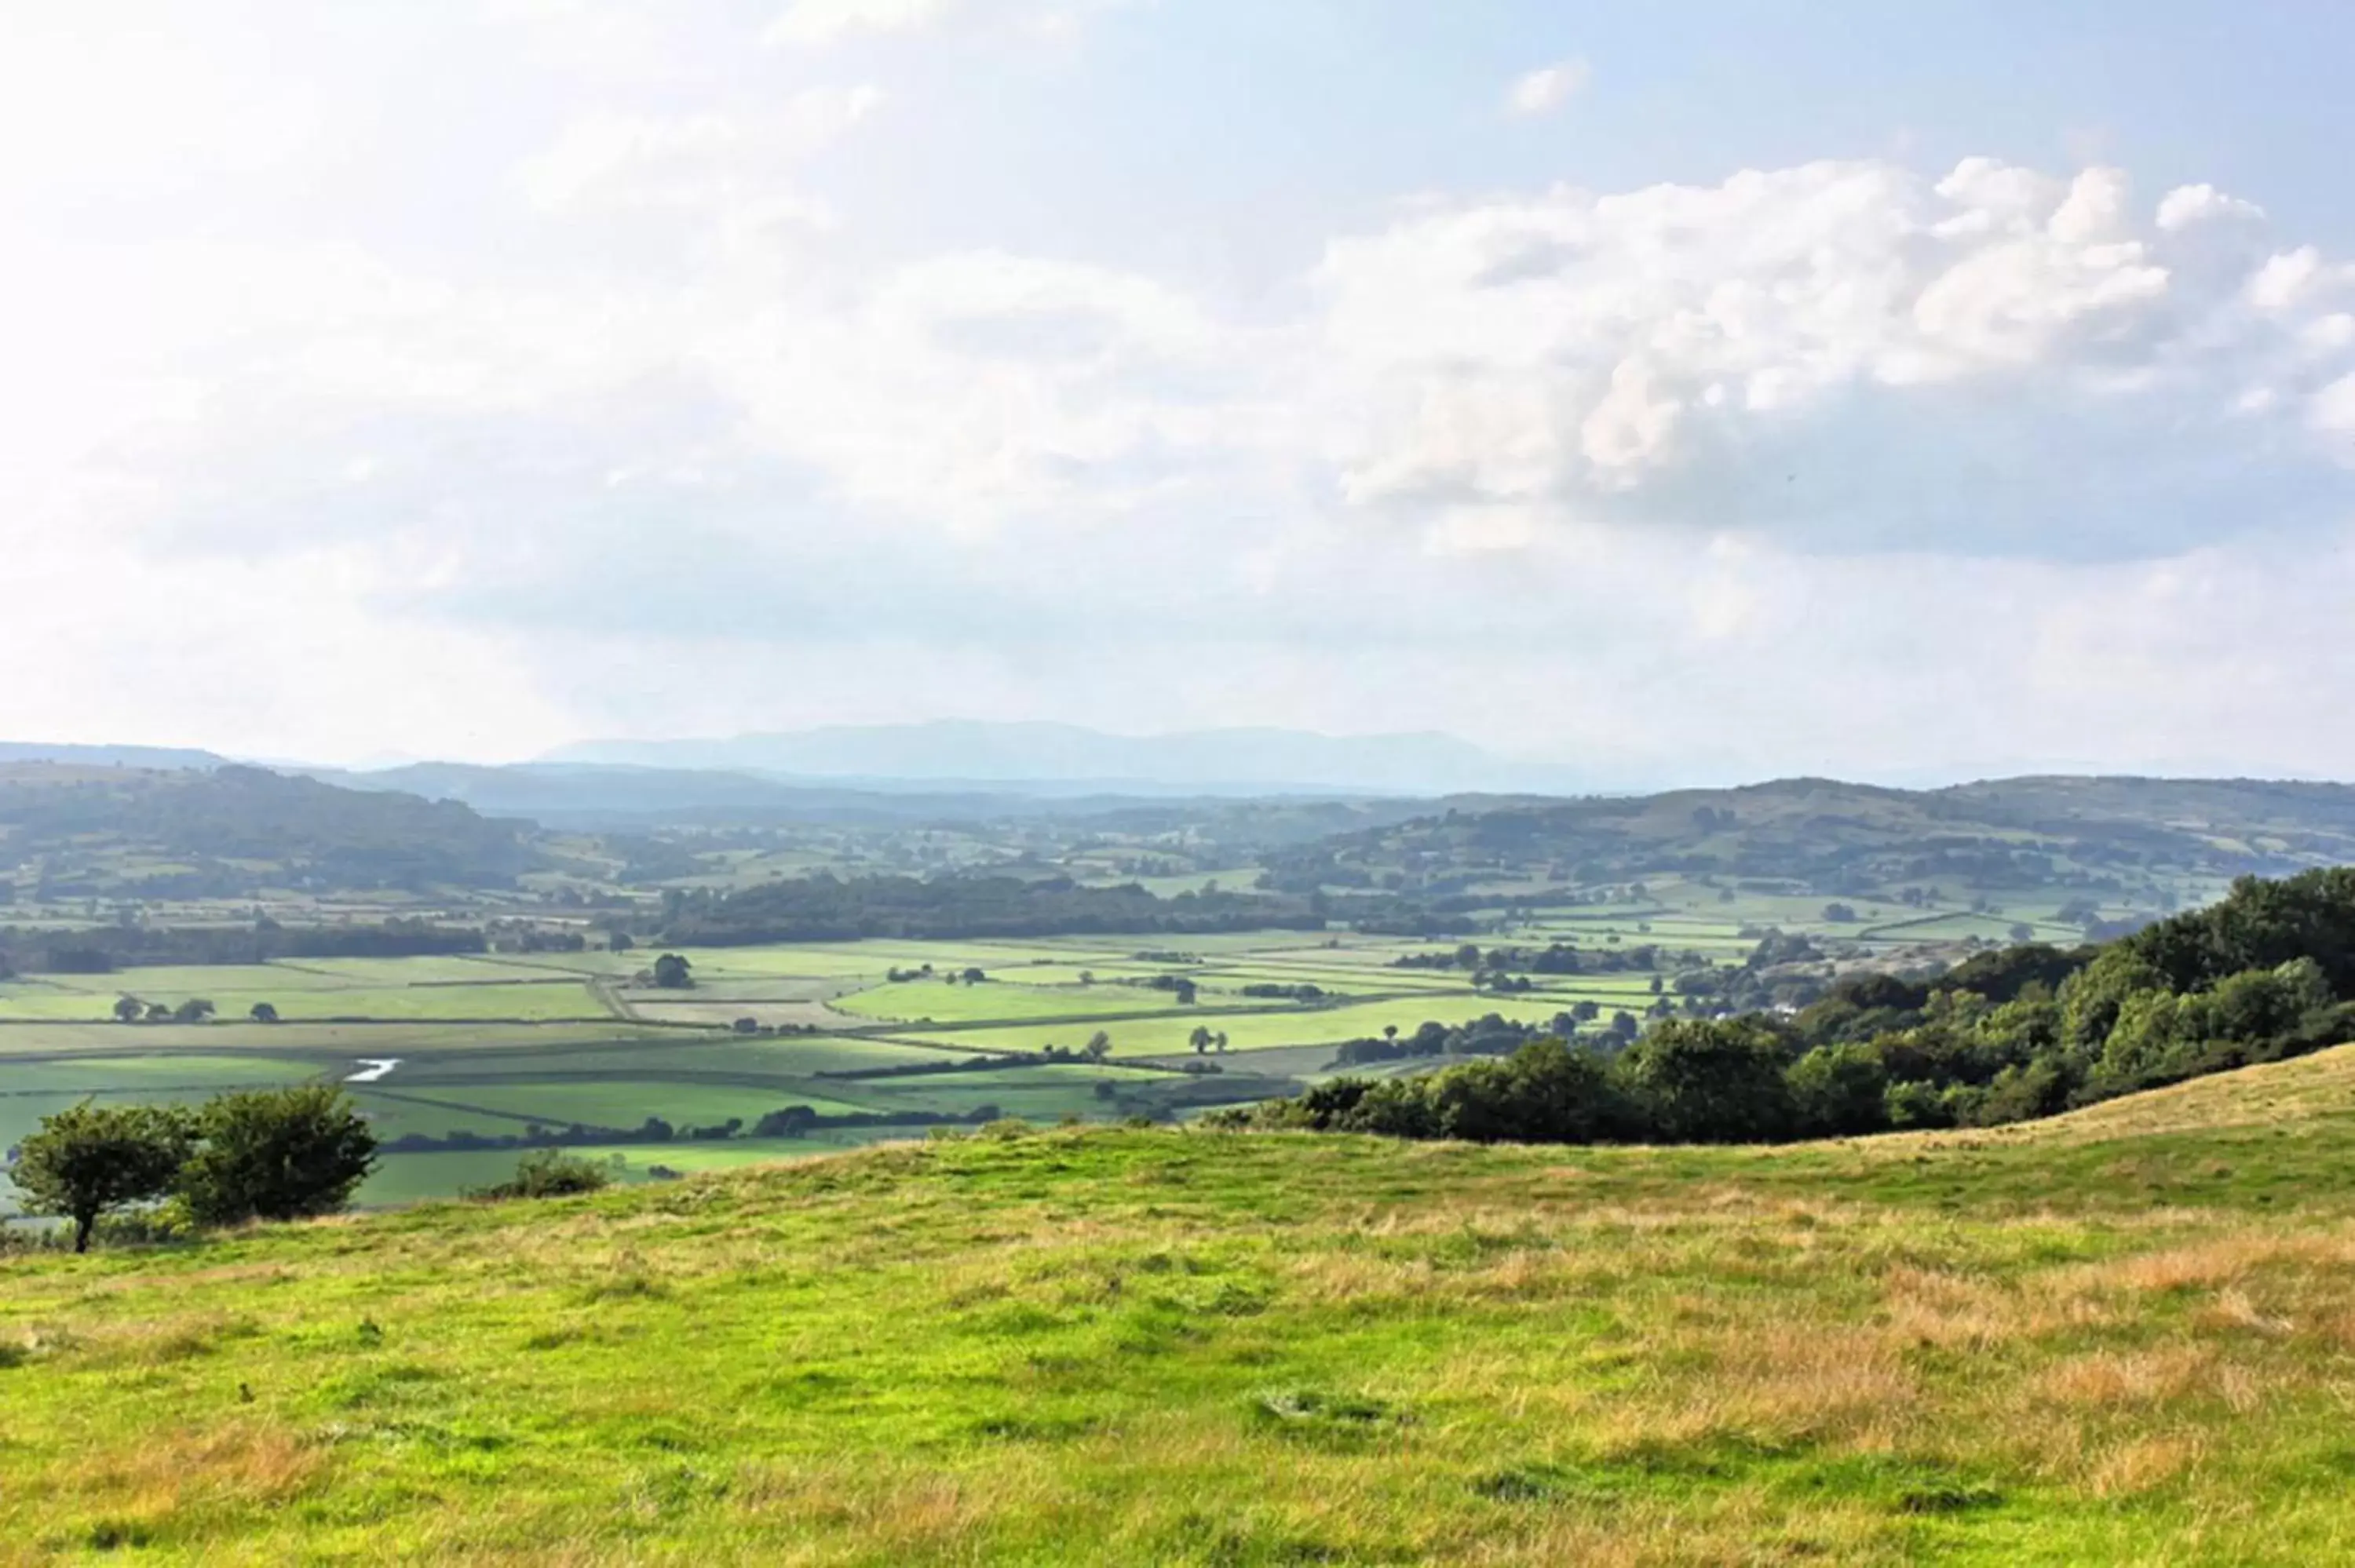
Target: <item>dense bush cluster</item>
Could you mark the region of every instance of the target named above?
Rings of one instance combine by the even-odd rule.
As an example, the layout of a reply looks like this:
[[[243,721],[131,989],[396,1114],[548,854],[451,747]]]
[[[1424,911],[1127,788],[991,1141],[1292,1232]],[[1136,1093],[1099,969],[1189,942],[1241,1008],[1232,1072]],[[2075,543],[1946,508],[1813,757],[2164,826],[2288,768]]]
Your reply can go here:
[[[1506,1058],[1469,1062],[1429,1075],[1377,1082],[1346,1079],[1222,1118],[1227,1125],[1368,1131],[1411,1137],[1544,1141],[1767,1141],[1914,1127],[1979,1126],[2022,1120],[2182,1079],[2307,1052],[2355,1035],[2355,869],[2330,869],[2275,881],[2243,878],[2220,905],[2169,919],[2108,945],[2064,950],[2032,943],[1981,954],[1934,980],[1866,973],[1843,980],[1803,1012],[1663,1022],[1621,1050],[1538,1036]],[[1394,1053],[1366,1050],[1343,1060],[1375,1060]]]
[[[613,1178],[612,1166],[549,1148],[527,1154],[519,1160],[513,1176],[507,1181],[465,1192],[465,1196],[481,1201],[496,1202],[579,1195],[604,1190]]]

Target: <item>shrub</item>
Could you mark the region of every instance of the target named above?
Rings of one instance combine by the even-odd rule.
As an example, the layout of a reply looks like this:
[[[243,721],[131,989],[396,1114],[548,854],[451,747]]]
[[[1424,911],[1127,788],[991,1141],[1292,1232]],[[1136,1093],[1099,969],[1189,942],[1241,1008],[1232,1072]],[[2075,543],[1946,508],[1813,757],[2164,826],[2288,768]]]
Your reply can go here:
[[[551,1148],[527,1154],[519,1160],[512,1178],[506,1182],[468,1192],[467,1196],[488,1201],[552,1198],[600,1192],[611,1183],[612,1174],[608,1166]]]
[[[341,1210],[375,1164],[377,1140],[346,1094],[335,1085],[306,1085],[289,1088],[224,1095],[207,1104],[198,1117],[200,1146],[181,1169],[177,1188],[201,1224],[233,1224],[250,1218],[287,1220]]]

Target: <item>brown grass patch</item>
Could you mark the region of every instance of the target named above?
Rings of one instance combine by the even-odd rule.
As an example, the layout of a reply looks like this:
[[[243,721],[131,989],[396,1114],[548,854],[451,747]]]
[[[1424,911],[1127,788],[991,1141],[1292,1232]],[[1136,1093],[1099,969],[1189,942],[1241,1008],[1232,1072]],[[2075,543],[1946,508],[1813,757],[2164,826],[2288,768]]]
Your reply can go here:
[[[2204,1441],[2188,1435],[2158,1436],[2132,1441],[2108,1450],[2096,1460],[2088,1478],[2088,1487],[2096,1497],[2110,1499],[2148,1491],[2173,1480],[2195,1466],[2204,1454]]]
[[[909,1561],[938,1557],[970,1541],[986,1518],[1003,1509],[1027,1512],[1044,1505],[1039,1477],[998,1471],[983,1482],[932,1471],[821,1465],[804,1469],[765,1468],[746,1475],[733,1491],[736,1505],[753,1516],[856,1538],[879,1561]]]
[[[2211,1348],[2186,1346],[2137,1352],[2096,1352],[2072,1358],[2047,1370],[2036,1381],[2039,1400],[2081,1409],[2106,1409],[2159,1404],[2199,1392],[2212,1383],[2217,1354]]]
[[[182,1510],[210,1505],[271,1506],[284,1503],[308,1489],[330,1461],[325,1449],[305,1444],[289,1430],[238,1425],[208,1431],[162,1436],[135,1447],[97,1456],[80,1456],[53,1467],[49,1480],[59,1494],[101,1509],[110,1518],[154,1530]]]
[[[2294,1324],[2287,1319],[2261,1313],[2244,1292],[2236,1288],[2222,1291],[2195,1316],[2195,1322],[2201,1328],[2216,1331],[2244,1331],[2268,1338],[2283,1338],[2294,1331]]]

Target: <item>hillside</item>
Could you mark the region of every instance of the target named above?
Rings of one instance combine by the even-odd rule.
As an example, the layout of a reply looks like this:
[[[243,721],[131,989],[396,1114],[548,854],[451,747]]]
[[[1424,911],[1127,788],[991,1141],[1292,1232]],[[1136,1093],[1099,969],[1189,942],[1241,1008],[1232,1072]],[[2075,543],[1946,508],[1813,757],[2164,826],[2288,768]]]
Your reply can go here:
[[[1788,779],[1735,789],[1448,810],[1269,855],[1270,885],[1291,892],[1323,887],[1381,887],[1437,895],[1502,885],[1578,885],[1674,875],[1715,877],[1838,895],[1893,895],[1906,888],[1964,887],[1982,892],[2078,890],[2093,897],[2145,896],[2178,885],[2355,861],[2355,788],[2327,783],[2031,777],[1915,792],[1822,779]]]
[[[0,1456],[0,1557],[20,1562],[136,1545],[146,1561],[1494,1563],[2333,1561],[2355,1548],[2341,1393],[2355,1366],[2355,1172],[2338,1153],[2355,1127],[2355,1065],[2344,1050],[2151,1097],[2171,1111],[2133,1132],[2126,1101],[2022,1134],[1896,1138],[1762,1150],[1510,1150],[1364,1139],[1093,1130],[972,1137],[535,1206],[443,1206],[248,1234],[187,1250],[0,1260],[0,1382],[12,1419]]]
[[[2077,1145],[2159,1134],[2259,1128],[2270,1137],[2333,1137],[2343,1131],[2343,1115],[2355,1105],[2355,1046],[2339,1046],[2316,1054],[2194,1079],[2043,1118],[1966,1133],[1921,1134],[1923,1141],[1936,1147],[1974,1147],[1987,1144]]]
[[[44,762],[0,764],[0,885],[31,900],[237,897],[263,888],[354,889],[506,885],[534,862],[527,824],[486,819],[462,804],[389,792],[363,792],[253,768],[159,769]]]

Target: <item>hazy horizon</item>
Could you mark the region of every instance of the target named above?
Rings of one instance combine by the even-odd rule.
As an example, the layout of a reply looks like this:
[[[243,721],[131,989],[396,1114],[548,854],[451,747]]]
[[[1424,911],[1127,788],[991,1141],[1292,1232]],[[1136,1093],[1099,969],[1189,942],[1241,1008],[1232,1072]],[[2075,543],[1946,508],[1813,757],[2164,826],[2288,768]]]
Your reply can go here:
[[[0,736],[183,746],[335,765],[396,757],[512,762],[592,738],[719,736],[954,717],[1154,734],[1258,725],[1356,736],[1433,731],[1609,787],[1815,774],[1895,782],[2048,771],[2355,778],[2355,740],[2317,717],[2355,698],[2342,613],[2355,588],[2355,224],[2333,148],[2355,135],[2341,78],[2355,12],[2150,4],[2102,26],[2027,4],[1764,8],[1726,0],[1613,15],[1518,0],[1285,5],[1098,0],[467,0],[334,11],[278,0],[14,9],[0,34],[0,530],[8,546]]]
[[[70,742],[0,736],[0,764],[51,752],[186,754],[337,779],[436,767],[635,769],[668,773],[726,773],[846,789],[1100,787],[1103,793],[1250,795],[1348,794],[1433,797],[1451,794],[1633,795],[1736,789],[1806,778],[1901,789],[1932,789],[2017,778],[2054,777],[2355,784],[2355,779],[2314,774],[2261,773],[2232,768],[2120,770],[2067,758],[2004,771],[1884,768],[1850,773],[1705,771],[1646,774],[1487,750],[1440,731],[1339,734],[1267,727],[1140,732],[1109,731],[1043,722],[995,723],[948,718],[894,725],[844,725],[747,735],[585,739],[517,759],[390,753],[350,758],[272,756],[229,746],[156,746],[138,741]],[[1131,747],[1158,748],[1179,766],[1072,766],[1068,747],[1029,746],[1041,729]],[[831,755],[762,756],[763,747],[808,742],[887,742],[897,752],[843,761],[838,743]],[[1328,747],[1339,765],[1283,765],[1305,745]],[[1370,768],[1348,762],[1350,748],[1391,747],[1385,763]],[[1237,753],[1232,747],[1254,737],[1267,743],[1263,753]],[[1240,755],[1250,760],[1226,767],[1206,758]]]

